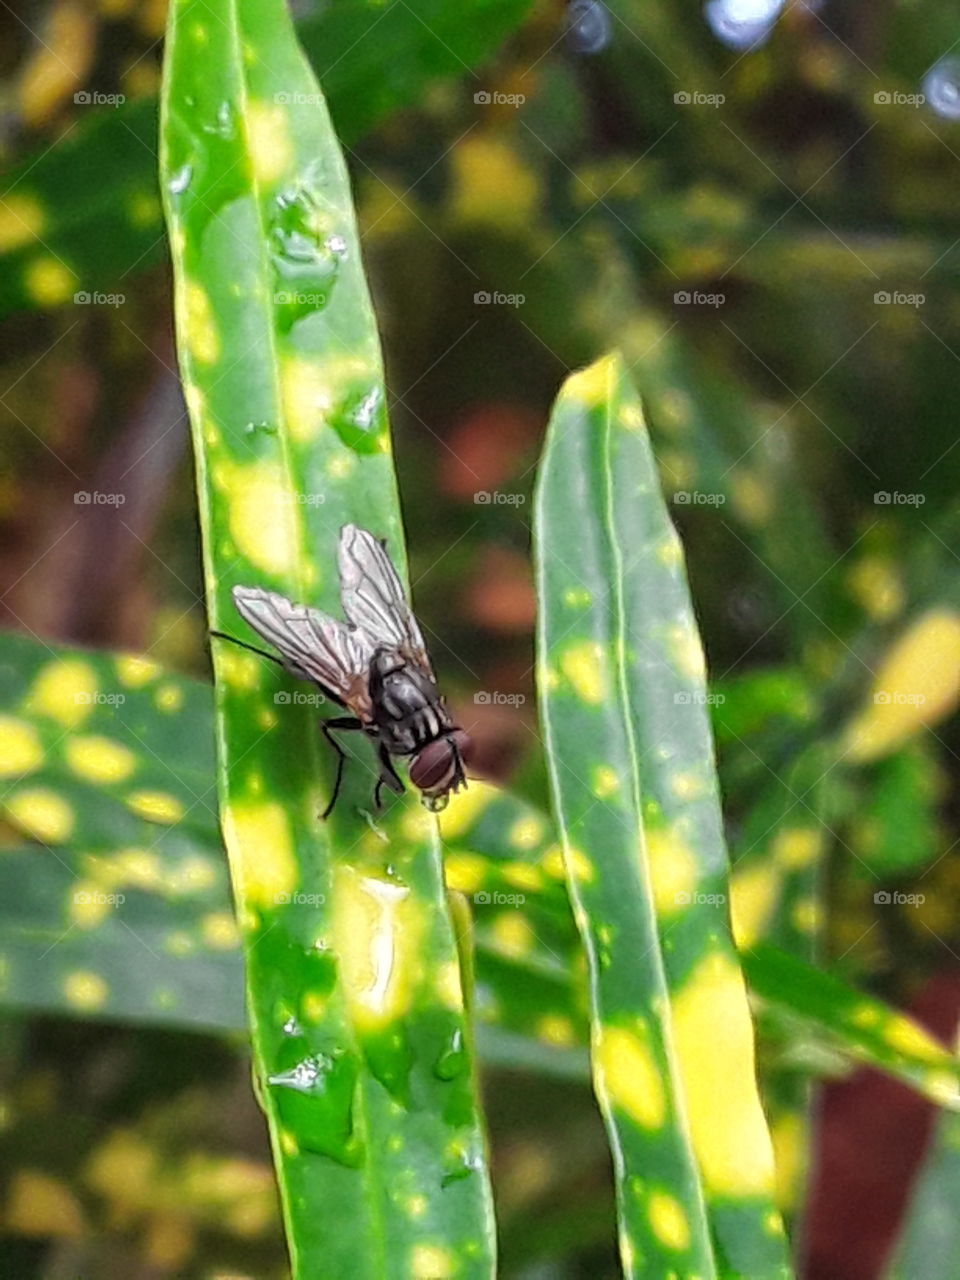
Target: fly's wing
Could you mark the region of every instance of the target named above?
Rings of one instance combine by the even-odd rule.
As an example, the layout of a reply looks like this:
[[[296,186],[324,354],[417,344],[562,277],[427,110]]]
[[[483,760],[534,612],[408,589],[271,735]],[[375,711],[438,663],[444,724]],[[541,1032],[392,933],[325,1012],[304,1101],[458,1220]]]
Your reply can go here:
[[[358,526],[347,524],[341,531],[338,553],[338,562],[343,610],[351,624],[365,633],[373,645],[393,646],[433,677],[433,673],[419,626],[408,604],[401,582],[382,542]]]
[[[318,610],[293,603],[282,595],[261,589],[235,586],[232,593],[236,608],[247,624],[280,653],[287,668],[295,677],[315,682],[366,721],[372,714],[366,678],[374,648],[363,632],[337,621]]]

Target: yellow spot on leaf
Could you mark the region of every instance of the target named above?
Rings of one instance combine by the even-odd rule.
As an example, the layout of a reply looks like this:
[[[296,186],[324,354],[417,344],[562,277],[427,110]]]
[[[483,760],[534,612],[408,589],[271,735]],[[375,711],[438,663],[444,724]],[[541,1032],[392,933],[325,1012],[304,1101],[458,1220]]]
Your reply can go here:
[[[534,950],[535,937],[528,920],[515,909],[506,909],[501,911],[494,920],[491,929],[492,936],[499,949],[506,955],[516,958],[521,958],[530,954]]]
[[[25,774],[37,768],[43,762],[43,749],[38,735],[32,725],[10,716],[0,716],[0,776],[7,777]]]
[[[620,779],[614,770],[606,765],[599,765],[594,768],[592,775],[592,790],[594,795],[601,799],[607,798],[615,793],[619,789]]]
[[[594,868],[587,855],[575,846],[567,845],[565,851],[558,846],[553,846],[545,855],[542,861],[548,873],[556,878],[565,880],[568,872],[580,883],[591,883],[594,878]]]
[[[689,1224],[684,1209],[676,1198],[666,1192],[655,1191],[649,1197],[648,1210],[651,1227],[658,1240],[667,1247],[677,1251],[687,1250],[690,1243],[690,1235]]]
[[[4,1219],[6,1229],[20,1235],[35,1237],[76,1238],[85,1234],[87,1230],[81,1205],[69,1188],[59,1180],[37,1170],[23,1169],[14,1173],[7,1195],[7,1202]]]
[[[880,665],[868,703],[847,730],[848,760],[863,762],[885,755],[925,726],[936,723],[955,708],[960,694],[960,615],[953,610],[942,608],[930,611],[908,628],[895,643]]]
[[[572,645],[562,652],[559,658],[559,665],[562,672],[582,700],[592,705],[599,705],[604,699],[607,687],[603,648],[597,641],[583,641]]]
[[[417,1219],[424,1216],[428,1208],[428,1201],[426,1197],[422,1195],[413,1195],[408,1198],[406,1202],[407,1213],[413,1218]]]
[[[609,1105],[621,1109],[643,1128],[654,1129],[664,1124],[666,1117],[666,1098],[663,1081],[646,1040],[645,1028],[638,1021],[636,1031],[616,1026],[601,1026],[596,1036],[593,1052],[594,1069],[599,1094]]]
[[[507,838],[514,847],[527,851],[534,849],[541,841],[545,833],[545,823],[538,817],[531,816],[518,819],[511,827]]]
[[[201,928],[203,938],[208,947],[215,950],[228,950],[236,948],[239,944],[239,935],[234,917],[229,912],[215,912],[207,915],[203,918]]]
[[[557,1014],[546,1014],[539,1019],[536,1025],[536,1035],[545,1042],[560,1047],[567,1047],[575,1045],[577,1037],[572,1023],[568,1017]]]
[[[772,515],[772,493],[770,484],[751,472],[742,470],[734,474],[730,485],[732,502],[737,513],[747,524],[758,526],[765,524]]]
[[[133,752],[123,745],[105,737],[95,736],[69,738],[66,744],[65,753],[68,766],[78,776],[95,783],[113,783],[125,780],[135,770],[137,759]]]
[[[599,359],[585,369],[576,372],[569,377],[564,384],[561,394],[564,398],[571,398],[579,401],[588,408],[599,407],[607,403],[614,393],[619,373],[620,361],[616,355],[610,354]]]
[[[747,948],[763,937],[778,902],[782,883],[775,869],[766,860],[752,865],[745,865],[734,870],[731,877],[731,911],[734,936],[738,947]]]
[[[283,472],[278,464],[261,462],[248,466],[231,466],[229,474],[229,527],[238,550],[255,567],[274,576],[292,575],[296,567],[297,545],[296,506],[285,486]]]
[[[704,795],[706,791],[706,784],[701,776],[692,772],[678,772],[671,776],[670,785],[674,795],[681,800],[694,800]]]
[[[202,364],[212,364],[218,360],[220,353],[220,342],[208,296],[202,287],[194,281],[187,280],[183,283],[181,296],[186,337],[190,352],[196,361]]]
[[[64,984],[65,995],[69,1004],[81,1010],[90,1012],[99,1009],[105,1003],[108,993],[107,984],[101,976],[93,972],[79,970],[69,974]]]
[[[883,1037],[889,1046],[897,1051],[922,1060],[932,1065],[942,1065],[952,1059],[943,1047],[918,1024],[903,1016],[895,1015],[887,1018],[882,1030]]]
[[[817,900],[811,897],[805,897],[797,900],[791,912],[791,920],[795,928],[801,933],[814,934],[820,927],[822,922],[823,914],[821,906]]]
[[[296,1138],[291,1131],[285,1129],[280,1131],[280,1144],[282,1152],[289,1157],[294,1157],[298,1155],[300,1149]]]
[[[249,101],[246,108],[245,120],[252,170],[257,181],[264,183],[275,183],[292,170],[294,162],[294,150],[287,113],[282,105],[255,101]]]
[[[175,796],[159,791],[141,790],[128,795],[125,802],[128,808],[142,818],[157,823],[169,825],[177,823],[184,815],[183,805]]]
[[[126,688],[137,689],[142,687],[161,674],[162,669],[159,664],[150,659],[136,655],[122,655],[116,659],[116,669],[119,680]]]
[[[404,1016],[410,1006],[423,962],[420,947],[423,925],[422,911],[407,887],[376,877],[362,875],[348,865],[336,868],[333,927],[335,948],[340,959],[344,990],[353,1021],[362,1030],[374,1030]]]
[[[481,813],[499,794],[497,788],[485,783],[471,781],[468,788],[452,796],[449,804],[439,817],[440,830],[444,841],[453,841],[464,834],[478,820]]]
[[[674,1035],[677,1060],[683,1082],[691,1136],[706,1187],[715,1194],[735,1197],[772,1194],[774,1175],[772,1147],[758,1095],[755,1076],[753,1031],[742,974],[733,960],[716,951],[702,960],[674,1000]]]
[[[46,844],[61,844],[66,841],[72,832],[74,824],[73,810],[67,802],[55,793],[45,788],[36,787],[19,791],[6,802],[7,812],[12,822],[34,838]]]
[[[451,162],[453,176],[452,217],[458,222],[490,222],[501,228],[507,227],[528,230],[537,213],[541,195],[540,184],[534,172],[508,144],[492,136],[475,133],[461,141],[452,153]]]
[[[671,655],[679,671],[688,678],[699,682],[705,677],[706,671],[703,649],[699,637],[691,625],[677,623],[668,628],[666,638]]]
[[[97,685],[96,673],[89,663],[79,659],[64,659],[51,662],[40,671],[30,690],[26,704],[30,713],[48,716],[67,728],[76,728],[88,717],[93,709]]]
[[[454,1258],[450,1251],[443,1246],[430,1244],[416,1244],[410,1253],[410,1275],[413,1280],[448,1280],[457,1274],[458,1268]]]
[[[283,806],[274,802],[252,802],[243,804],[236,803],[227,807],[224,817],[224,830],[227,847],[240,888],[241,901],[273,910],[285,897],[288,902],[297,885],[297,865],[287,816]]]
[[[88,930],[97,927],[114,907],[109,895],[94,881],[78,881],[70,889],[68,904],[68,918],[81,929]]]
[[[43,232],[45,217],[43,206],[32,196],[12,193],[5,196],[0,204],[0,252],[7,253],[39,238]]]
[[[519,889],[536,892],[543,888],[543,875],[538,866],[525,862],[515,861],[500,864],[501,875],[508,884]]]
[[[771,846],[771,856],[780,866],[791,871],[803,869],[812,865],[819,859],[823,849],[823,838],[819,831],[808,828],[785,828],[778,833]]]
[[[645,425],[642,410],[637,402],[631,401],[621,406],[617,416],[621,426],[627,430],[634,431],[642,431]]]
[[[675,535],[669,535],[656,547],[656,556],[659,562],[666,568],[674,568],[680,565],[683,559],[683,553],[679,538]]]
[[[690,903],[697,887],[698,877],[697,861],[688,844],[668,828],[659,828],[645,832],[645,847],[657,915],[669,916],[681,910]]]
[[[880,622],[889,621],[902,611],[905,601],[904,589],[900,576],[889,559],[878,555],[867,555],[849,571],[848,581],[855,599],[873,620]]]
[[[440,966],[437,977],[436,990],[443,1005],[450,1010],[460,1012],[463,1008],[463,989],[459,966],[454,960]]]
[[[456,853],[447,856],[445,860],[446,880],[448,887],[466,894],[472,894],[478,890],[483,883],[489,868],[487,860],[480,855],[468,853]]]
[[[26,291],[33,302],[40,307],[52,307],[62,304],[71,298],[76,288],[77,278],[73,271],[57,260],[51,257],[39,257],[29,263],[25,271],[25,283]]]
[[[155,704],[159,710],[171,713],[180,709],[183,703],[183,689],[179,686],[171,683],[162,685],[154,695]]]
[[[784,1212],[790,1212],[796,1205],[806,1171],[806,1136],[804,1123],[800,1114],[793,1112],[781,1112],[771,1126],[771,1136],[775,1159],[775,1201]],[[777,1234],[782,1229],[778,1220]]]

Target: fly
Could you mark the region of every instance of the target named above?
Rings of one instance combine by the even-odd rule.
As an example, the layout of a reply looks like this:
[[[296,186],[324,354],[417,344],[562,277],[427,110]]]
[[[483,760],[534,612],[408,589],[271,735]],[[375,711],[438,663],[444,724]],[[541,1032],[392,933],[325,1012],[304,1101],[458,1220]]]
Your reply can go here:
[[[386,551],[386,542],[351,523],[341,529],[337,555],[344,623],[316,609],[295,604],[282,595],[258,588],[235,586],[232,593],[236,608],[248,625],[280,654],[279,662],[290,675],[316,684],[325,695],[352,714],[320,721],[322,732],[339,757],[333,794],[323,817],[332,813],[339,792],[346,753],[333,735],[335,731],[362,731],[375,742],[380,768],[373,801],[379,809],[384,785],[400,795],[405,788],[393,764],[394,758],[409,758],[409,775],[427,808],[437,812],[448,804],[449,794],[467,785],[463,764],[472,744],[466,732],[454,725],[438,687],[419,626],[405,598],[400,579]]]

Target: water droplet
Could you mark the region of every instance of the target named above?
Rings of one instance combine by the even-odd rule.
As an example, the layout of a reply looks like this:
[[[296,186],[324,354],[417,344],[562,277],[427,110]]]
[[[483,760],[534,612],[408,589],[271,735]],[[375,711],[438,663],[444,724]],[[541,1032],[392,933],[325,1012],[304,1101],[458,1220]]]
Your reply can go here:
[[[257,422],[249,422],[244,427],[244,432],[249,435],[260,434],[276,435],[278,429],[275,424],[263,421]]]
[[[320,1058],[308,1058],[299,1062],[293,1067],[285,1071],[268,1076],[268,1083],[275,1086],[292,1089],[302,1093],[311,1093],[316,1087],[328,1060]]]
[[[762,45],[769,36],[784,4],[784,0],[707,0],[704,9],[705,20],[718,40],[733,50],[745,50]]]
[[[298,319],[323,309],[327,304],[336,279],[342,254],[346,247],[344,237],[329,233],[329,215],[318,192],[313,185],[314,175],[310,174],[299,184],[281,193],[276,200],[271,225],[272,256],[276,285],[274,301],[277,305],[281,329],[286,333]]]
[[[434,1067],[434,1071],[438,1078],[449,1081],[463,1075],[469,1066],[469,1062],[465,1047],[462,1028],[458,1026],[453,1032],[448,1044],[439,1057]]]
[[[935,113],[945,119],[956,120],[960,119],[960,59],[951,57],[942,59],[927,72],[922,81],[921,88],[928,104]]]
[[[226,139],[231,139],[235,137],[235,126],[233,109],[229,102],[224,101],[218,105],[214,123],[203,123],[201,127],[204,133]]]
[[[566,13],[566,39],[568,46],[573,52],[586,55],[594,54],[604,49],[609,44],[612,37],[612,23],[609,11],[606,6],[598,0],[571,0]]]
[[[186,191],[191,181],[193,171],[191,164],[184,164],[172,175],[168,181],[168,189],[172,195],[180,195]]]
[[[284,1034],[288,1036],[297,1036],[301,1034],[301,1029],[295,1017],[291,1015],[284,1023],[282,1029]]]
[[[483,1170],[484,1162],[482,1153],[479,1149],[471,1147],[458,1147],[448,1153],[445,1163],[445,1171],[441,1180],[441,1185],[445,1187],[451,1183],[463,1179]]]
[[[378,386],[374,386],[368,391],[352,414],[352,419],[357,426],[364,430],[368,430],[373,422],[383,394]]]

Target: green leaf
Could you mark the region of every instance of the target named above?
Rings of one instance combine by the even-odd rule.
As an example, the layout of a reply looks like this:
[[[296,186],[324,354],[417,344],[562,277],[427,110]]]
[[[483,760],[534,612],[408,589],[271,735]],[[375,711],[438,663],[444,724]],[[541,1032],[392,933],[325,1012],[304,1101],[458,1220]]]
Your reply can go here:
[[[26,158],[7,175],[0,229],[0,315],[22,308],[49,307],[69,301],[76,291],[123,291],[133,274],[161,258],[164,242],[161,208],[156,181],[157,103],[141,99],[96,113],[75,124],[56,145]],[[415,8],[405,4],[377,5],[365,0],[338,0],[298,25],[303,45],[322,79],[339,137],[353,144],[394,109],[419,101],[428,86],[439,78],[463,75],[488,57],[530,9],[530,0],[473,0],[468,12],[439,0],[421,0]]]
[[[219,640],[214,652],[221,813],[246,957],[248,1000],[256,1072],[273,1142],[294,1276],[487,1276],[494,1266],[492,1209],[455,941],[445,899],[435,823],[411,794],[395,804],[379,829],[369,813],[373,774],[368,743],[361,742],[330,824],[318,819],[331,783],[330,752],[320,753],[315,708],[275,696],[290,685],[272,665]],[[379,344],[363,275],[346,171],[316,82],[298,46],[281,0],[185,0],[171,11],[163,107],[163,175],[174,264],[178,346],[196,450],[209,613],[216,630],[240,630],[229,592],[234,584],[262,585],[338,613],[335,549],[340,525],[351,520],[385,537],[402,570],[402,536],[391,461]]]
[[[673,1270],[709,1276],[781,1277],[789,1273],[780,1219],[773,1207],[773,1155],[755,1081],[753,1035],[746,990],[726,921],[727,870],[709,728],[706,720],[703,658],[686,588],[679,542],[667,518],[638,402],[617,357],[609,357],[567,381],[554,409],[539,480],[536,513],[536,553],[539,590],[538,679],[552,787],[574,912],[590,965],[593,1075],[615,1159],[623,1265],[630,1276]]]

